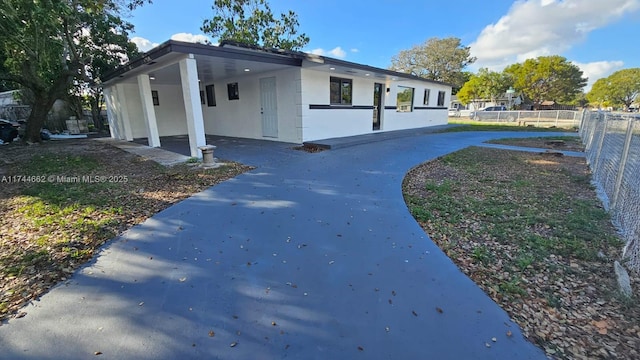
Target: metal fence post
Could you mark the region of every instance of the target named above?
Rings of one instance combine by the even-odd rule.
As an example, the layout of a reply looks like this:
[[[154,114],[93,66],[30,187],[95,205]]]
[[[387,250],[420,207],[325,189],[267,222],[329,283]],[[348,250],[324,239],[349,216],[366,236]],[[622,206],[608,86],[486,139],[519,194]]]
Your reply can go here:
[[[625,169],[628,158],[631,143],[633,134],[634,124],[635,119],[629,119],[628,124],[625,141],[621,157],[618,172],[616,176],[616,181],[614,189],[614,194],[611,200],[611,209],[615,209],[617,204],[621,186],[622,184]]]
[[[594,176],[598,168],[598,165],[600,161],[601,153],[602,148],[606,134],[607,125],[608,121],[605,115],[603,114],[599,114],[599,121],[600,121],[604,122],[602,132],[598,141],[596,149],[595,157],[595,161],[593,165]]]
[[[536,127],[539,127],[540,119],[542,110],[541,112],[539,109],[538,114],[538,118],[537,120]]]
[[[557,127],[560,113],[560,110],[557,110],[556,120],[555,121],[555,125],[553,126]]]

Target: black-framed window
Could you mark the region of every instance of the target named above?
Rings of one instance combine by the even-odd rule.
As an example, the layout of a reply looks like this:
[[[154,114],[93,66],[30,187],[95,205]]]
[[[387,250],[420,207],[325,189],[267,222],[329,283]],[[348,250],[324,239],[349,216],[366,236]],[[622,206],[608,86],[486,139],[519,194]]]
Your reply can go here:
[[[438,97],[437,106],[441,107],[445,105],[445,91],[439,91],[438,93]]]
[[[330,104],[335,105],[352,105],[352,91],[353,86],[352,83],[352,79],[341,78],[335,77],[330,77]]]
[[[413,108],[414,88],[401,86],[398,86],[397,99],[397,106],[396,108],[397,112],[412,112]]]
[[[425,89],[424,93],[423,104],[425,105],[429,105],[430,89]]]
[[[201,90],[199,92],[200,97],[201,105],[204,105],[205,103],[205,92]]]
[[[206,95],[207,103],[208,107],[211,107],[216,106],[215,89],[213,84],[205,86]]]
[[[236,82],[234,83],[229,83],[227,84],[228,94],[228,99],[231,100],[238,100],[239,98],[239,90],[238,83]]]
[[[157,90],[153,90],[151,91],[152,95],[152,101],[154,106],[158,106],[160,105],[159,101],[159,97],[158,92]]]

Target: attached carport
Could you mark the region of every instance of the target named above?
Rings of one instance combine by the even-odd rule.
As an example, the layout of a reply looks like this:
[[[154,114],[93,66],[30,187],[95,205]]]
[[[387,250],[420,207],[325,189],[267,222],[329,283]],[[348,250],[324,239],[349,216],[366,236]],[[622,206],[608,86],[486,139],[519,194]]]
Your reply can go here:
[[[262,74],[300,67],[302,63],[302,57],[263,51],[249,51],[228,46],[213,46],[181,42],[170,40],[106,76],[103,83],[105,99],[112,138],[131,141],[135,138],[147,137],[149,146],[161,147],[160,136],[188,135],[191,156],[200,157],[198,147],[206,144],[205,117],[202,111],[213,102],[215,107],[215,95],[210,94],[207,84],[219,83],[222,79],[255,77]],[[211,116],[206,120],[214,121]],[[233,113],[226,117],[231,118]]]

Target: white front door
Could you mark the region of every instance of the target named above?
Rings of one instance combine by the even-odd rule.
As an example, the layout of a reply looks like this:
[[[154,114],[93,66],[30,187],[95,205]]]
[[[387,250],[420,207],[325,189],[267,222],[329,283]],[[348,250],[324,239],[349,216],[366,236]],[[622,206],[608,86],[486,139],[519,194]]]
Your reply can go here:
[[[262,119],[262,127],[263,137],[271,137],[278,138],[278,127],[277,104],[276,77],[260,78],[261,113]]]

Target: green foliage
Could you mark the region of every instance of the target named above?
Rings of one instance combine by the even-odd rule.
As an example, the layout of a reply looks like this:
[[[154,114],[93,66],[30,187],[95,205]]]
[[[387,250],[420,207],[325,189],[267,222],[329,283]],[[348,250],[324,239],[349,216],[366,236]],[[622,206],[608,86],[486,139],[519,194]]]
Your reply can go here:
[[[503,96],[511,84],[511,78],[507,74],[491,71],[486,68],[481,68],[477,75],[472,75],[471,77],[460,90],[457,95],[459,100],[464,104],[480,100],[489,100],[494,103],[498,98]]]
[[[567,61],[566,58],[559,56],[544,56],[534,59],[529,59],[522,63],[514,64],[506,68],[503,72],[512,77],[514,83],[513,85],[516,90],[525,94],[535,105],[539,105],[544,101],[548,100],[563,103],[568,103],[574,101],[578,95],[582,92],[582,88],[586,85],[587,78],[583,78],[583,72],[575,65]]]
[[[470,48],[462,45],[460,38],[450,37],[441,39],[437,38],[431,38],[421,45],[417,45],[412,48],[407,50],[403,50],[392,58],[390,69],[396,71],[407,73],[425,78],[431,80],[445,82],[453,85],[455,89],[459,89],[465,82],[468,78],[469,74],[463,71],[466,66],[475,62],[476,58],[470,55]]]
[[[3,63],[0,67],[0,80],[18,85],[33,96],[32,110],[27,122],[26,141],[40,141],[39,132],[54,102],[67,96],[72,88],[96,78],[103,63],[113,63],[124,60],[123,55],[128,53],[131,48],[127,40],[128,32],[132,30],[132,25],[122,20],[119,15],[150,0],[77,0],[73,1],[61,0],[38,1],[24,0],[0,0],[2,19],[0,23],[0,59]]]
[[[621,70],[614,73],[608,77],[599,79],[595,82],[591,90],[587,95],[587,100],[593,105],[605,107],[612,106],[622,106],[629,108],[633,102],[639,100],[640,90],[640,68],[630,68]]]
[[[286,13],[281,13],[279,19],[275,18],[266,0],[215,0],[212,7],[215,13],[214,18],[204,20],[201,30],[221,40],[232,40],[242,43],[272,48],[290,50],[297,50],[303,47],[309,42],[309,38],[304,33],[297,36],[297,29],[299,25],[297,14],[290,10]]]

